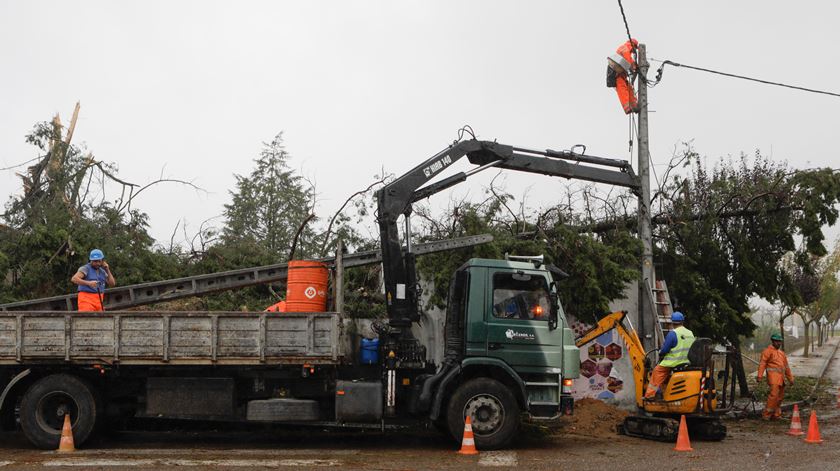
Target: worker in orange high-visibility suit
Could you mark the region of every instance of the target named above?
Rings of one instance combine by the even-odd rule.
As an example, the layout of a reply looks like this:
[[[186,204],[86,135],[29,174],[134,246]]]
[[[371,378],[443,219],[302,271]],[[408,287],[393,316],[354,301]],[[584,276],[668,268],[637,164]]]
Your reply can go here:
[[[631,81],[631,76],[636,73],[636,65],[633,55],[633,51],[638,45],[638,41],[633,39],[626,42],[619,47],[614,55],[608,57],[607,82],[607,86],[611,88],[615,88],[625,114],[629,114],[633,112],[638,112],[638,105],[636,96]]]
[[[775,333],[771,335],[771,345],[766,348],[762,353],[757,374],[757,380],[761,382],[765,372],[770,389],[765,408],[762,415],[764,420],[776,419],[781,417],[781,403],[784,395],[785,385],[785,380],[791,385],[795,382],[785,354],[781,349],[782,341],[781,334]]]

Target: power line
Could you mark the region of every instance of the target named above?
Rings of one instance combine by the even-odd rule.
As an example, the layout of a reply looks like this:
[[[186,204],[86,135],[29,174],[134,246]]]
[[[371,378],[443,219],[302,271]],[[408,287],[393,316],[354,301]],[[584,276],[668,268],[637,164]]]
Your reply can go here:
[[[618,2],[623,20],[626,31],[628,37],[628,41],[631,41],[631,45],[632,43],[632,39],[629,27],[623,6],[621,0],[618,0]],[[635,46],[633,49],[635,50]]]
[[[653,85],[658,84],[661,80],[664,69],[666,65],[691,69],[719,75],[735,78],[771,85],[794,89],[808,92],[833,96],[840,97],[840,93],[836,93],[827,91],[813,89],[776,82],[723,72],[694,66],[679,63],[668,60],[662,61],[651,59],[651,60],[662,63],[657,72],[657,77]]]

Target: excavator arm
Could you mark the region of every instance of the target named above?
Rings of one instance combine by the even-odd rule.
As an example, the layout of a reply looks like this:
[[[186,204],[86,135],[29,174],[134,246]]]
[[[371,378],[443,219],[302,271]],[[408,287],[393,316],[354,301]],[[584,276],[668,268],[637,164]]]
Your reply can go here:
[[[627,313],[626,311],[616,311],[600,319],[595,326],[576,338],[576,346],[580,348],[605,333],[615,329],[626,345],[633,370],[633,376],[636,394],[636,402],[639,407],[643,407],[643,397],[647,379],[646,377],[645,352],[643,345],[635,330],[632,326],[628,327],[623,324]]]

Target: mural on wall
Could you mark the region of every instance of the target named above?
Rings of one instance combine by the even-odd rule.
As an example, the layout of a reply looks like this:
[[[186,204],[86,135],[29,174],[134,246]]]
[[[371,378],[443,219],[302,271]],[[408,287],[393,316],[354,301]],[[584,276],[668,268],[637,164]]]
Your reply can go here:
[[[631,370],[626,350],[623,343],[615,331],[610,331],[603,334],[588,344],[580,347],[581,376],[575,380],[572,393],[575,399],[591,398],[622,401],[632,397],[632,379],[630,375]],[[576,338],[593,326],[570,319],[570,325]]]

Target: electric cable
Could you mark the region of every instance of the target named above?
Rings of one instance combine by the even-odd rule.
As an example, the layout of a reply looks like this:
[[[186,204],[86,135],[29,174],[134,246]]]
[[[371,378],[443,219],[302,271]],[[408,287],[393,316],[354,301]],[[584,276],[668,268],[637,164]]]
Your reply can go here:
[[[1,168],[0,167],[0,171],[12,170],[12,169],[23,166],[32,162],[39,160],[43,158],[43,156],[40,156],[33,158],[24,162],[12,166]]]
[[[651,86],[658,84],[662,77],[665,65],[670,65],[724,76],[776,86],[788,88],[814,93],[840,97],[840,93],[808,88],[777,82],[740,75],[689,65],[679,63],[669,60],[662,61],[654,59],[649,59],[656,62],[661,62],[662,64],[657,71],[657,77],[655,82]]]
[[[627,20],[623,6],[621,0],[618,0],[618,2],[624,24],[628,39],[630,41],[631,45],[634,55],[635,55],[636,48],[632,42],[632,38]]]

